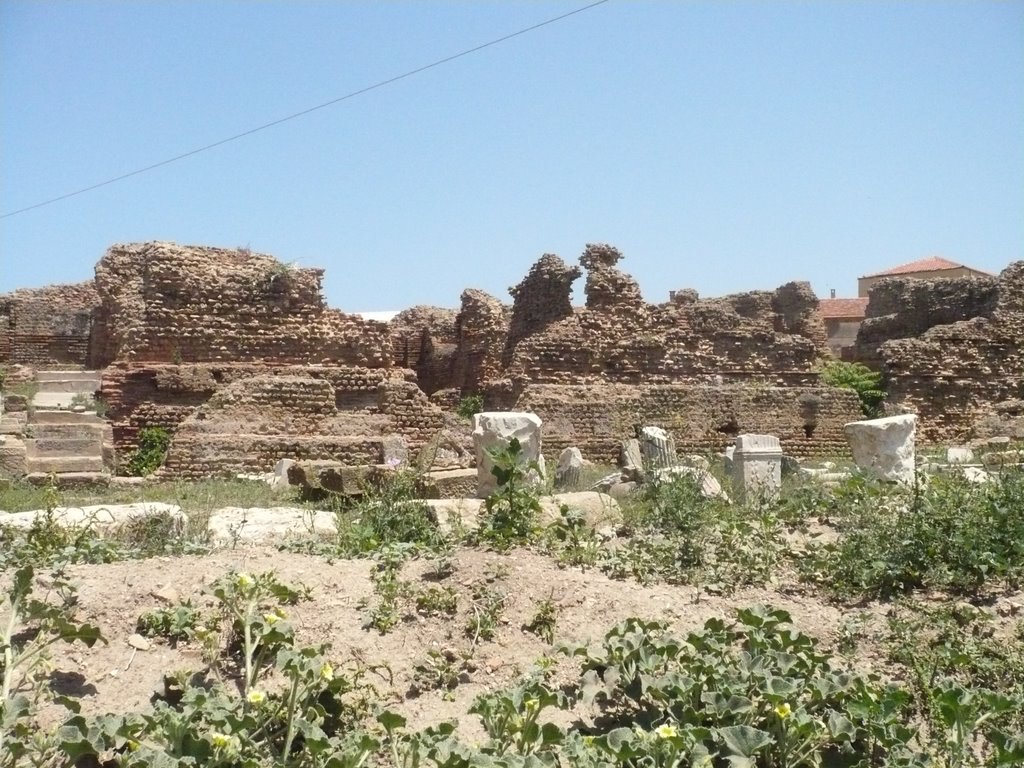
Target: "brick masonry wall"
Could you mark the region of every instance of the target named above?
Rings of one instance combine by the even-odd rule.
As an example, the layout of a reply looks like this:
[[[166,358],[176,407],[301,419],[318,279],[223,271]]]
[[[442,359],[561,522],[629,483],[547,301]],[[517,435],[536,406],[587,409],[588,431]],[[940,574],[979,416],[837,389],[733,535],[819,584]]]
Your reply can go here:
[[[862,418],[857,397],[852,392],[822,387],[782,387],[738,385],[709,386],[700,382],[664,385],[530,385],[517,397],[516,408],[535,412],[542,419],[544,452],[554,457],[565,447],[577,446],[589,460],[610,463],[616,462],[621,440],[632,435],[634,425],[657,425],[670,430],[680,451],[699,453],[724,450],[739,433],[762,433],[778,435],[787,454],[801,457],[846,454],[847,448],[842,429],[847,422]]]
[[[55,285],[37,289],[24,289],[0,295],[0,363],[25,364],[40,368],[59,366],[84,366],[88,358],[93,325],[93,312],[98,304],[98,296],[91,282],[77,284]]]
[[[102,344],[96,345],[91,363],[100,368],[118,360],[144,362],[207,362],[260,361],[272,364],[314,364],[386,367],[391,365],[392,343],[387,325],[327,309],[321,294],[322,270],[288,267],[269,256],[238,250],[179,246],[168,242],[111,246],[96,267],[96,287],[100,300],[97,322],[102,331]]]
[[[1017,412],[1024,408],[1024,315],[1024,260],[1009,265],[996,279],[974,278],[936,281],[886,281],[871,289],[869,313],[890,312],[880,316],[894,332],[910,335],[930,318],[956,319],[952,322],[934,323],[915,338],[898,338],[882,342],[873,353],[885,375],[889,406],[894,412],[918,412],[920,435],[929,442],[947,442],[989,436],[1004,414]],[[876,328],[858,338],[860,348],[877,342]],[[909,291],[912,299],[902,306],[894,299]],[[936,307],[934,316],[925,314],[928,306]],[[969,319],[960,319],[972,313],[978,313]]]
[[[403,372],[343,367],[294,366],[273,368],[249,365],[119,365],[106,369],[103,388],[121,457],[129,454],[137,443],[138,429],[144,426],[163,426],[174,434],[163,474],[169,477],[194,478],[269,471],[279,458],[331,459],[353,464],[380,463],[385,435],[402,436],[410,450],[418,450],[444,427],[443,413],[411,381],[398,375]]]

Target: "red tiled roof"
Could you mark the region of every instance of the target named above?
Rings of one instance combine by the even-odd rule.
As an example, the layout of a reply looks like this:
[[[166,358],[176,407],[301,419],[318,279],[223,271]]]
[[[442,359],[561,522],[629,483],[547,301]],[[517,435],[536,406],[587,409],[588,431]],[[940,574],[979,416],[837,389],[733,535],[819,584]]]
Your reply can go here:
[[[820,299],[819,306],[822,317],[826,319],[861,319],[865,317],[868,298],[838,298]]]
[[[862,276],[864,278],[901,275],[922,272],[948,270],[964,268],[984,274],[990,273],[966,266],[941,257],[932,256],[882,271]]]

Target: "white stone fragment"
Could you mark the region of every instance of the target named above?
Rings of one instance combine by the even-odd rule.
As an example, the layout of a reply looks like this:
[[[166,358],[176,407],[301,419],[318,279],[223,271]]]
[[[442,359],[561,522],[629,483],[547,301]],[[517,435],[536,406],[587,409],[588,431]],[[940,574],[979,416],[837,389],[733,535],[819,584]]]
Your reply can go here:
[[[783,454],[779,439],[773,435],[746,434],[736,436],[731,469],[734,489],[740,502],[762,501],[773,501],[777,499],[781,490],[782,460]]]
[[[845,425],[844,430],[856,464],[864,472],[880,480],[912,484],[915,476],[915,437],[917,417],[914,413],[889,417],[852,422]]]
[[[473,437],[477,465],[478,479],[477,496],[486,499],[497,487],[497,481],[491,470],[493,465],[488,450],[506,448],[513,439],[518,439],[521,449],[519,456],[520,463],[524,466],[535,460],[540,470],[540,476],[533,472],[528,479],[529,484],[537,485],[543,481],[544,469],[544,461],[541,452],[541,419],[533,413],[523,412],[484,412],[475,415]]]

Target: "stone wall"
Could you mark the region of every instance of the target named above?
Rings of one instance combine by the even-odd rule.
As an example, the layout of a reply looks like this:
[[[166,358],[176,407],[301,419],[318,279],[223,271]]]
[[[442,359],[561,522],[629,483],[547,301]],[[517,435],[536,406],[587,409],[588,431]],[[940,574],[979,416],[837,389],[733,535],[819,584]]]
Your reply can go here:
[[[0,295],[0,363],[31,365],[38,368],[70,366],[84,366],[88,360],[93,325],[92,314],[98,303],[98,297],[92,282],[76,284],[55,285],[37,289],[24,289]]]
[[[468,288],[461,296],[461,307],[456,319],[455,337],[456,348],[452,356],[448,388],[454,387],[466,394],[480,392],[487,382],[501,377],[503,369],[502,359],[510,325],[510,309],[495,298],[483,291]]]
[[[597,462],[615,463],[621,440],[632,435],[636,425],[660,426],[671,431],[681,452],[701,453],[724,450],[738,434],[749,432],[778,435],[787,454],[798,456],[838,455],[846,452],[846,441],[842,430],[845,423],[862,418],[858,399],[853,392],[824,387],[785,387],[724,384],[719,386],[694,382],[659,385],[596,384],[592,385],[528,385],[516,400],[515,408],[535,412],[544,422],[544,451],[554,456],[567,446],[578,446],[586,458]]]
[[[101,368],[115,361],[161,362],[207,362],[260,361],[271,364],[315,364],[384,367],[391,365],[391,339],[386,325],[327,309],[321,294],[322,270],[290,267],[271,257],[242,250],[182,246],[158,242],[112,246],[97,265],[95,286],[99,297],[96,344],[90,363]]]
[[[399,367],[414,370],[421,389],[429,394],[450,386],[451,373],[457,344],[457,310],[426,306],[417,306],[399,313],[389,324],[393,345],[393,363]]]
[[[444,427],[443,413],[411,382],[412,372],[349,367],[305,366],[268,367],[250,364],[138,365],[118,364],[105,370],[102,390],[121,457],[134,450],[140,427],[161,425],[174,435],[163,473],[168,476],[192,478],[269,471],[279,458],[330,459],[353,463],[380,463],[384,436],[397,435],[413,450],[422,447]]]
[[[920,414],[919,429],[922,438],[932,442],[961,440],[999,432],[992,427],[1024,407],[1024,260],[1010,265],[996,278],[925,281],[886,281],[872,288],[868,310],[869,318],[857,342],[862,361],[876,362],[885,375],[889,409],[894,412],[914,412]]]
[[[415,385],[411,371],[340,366],[267,366],[260,364],[138,364],[118,363],[104,370],[101,391],[120,456],[126,455],[136,447],[140,428],[159,425],[176,435],[180,427],[226,387],[237,387],[247,379],[261,382],[251,388],[242,385],[241,393],[224,396],[216,410],[220,416],[234,414],[236,404],[245,415],[238,425],[255,433],[306,435],[311,434],[364,435],[382,429],[402,435],[412,447],[424,444],[442,425],[440,411]],[[293,380],[300,379],[305,392],[323,400],[322,392],[331,389],[332,405],[310,410],[300,396],[291,397]],[[306,416],[333,415],[330,427],[342,430],[335,433],[320,425],[314,433]],[[270,383],[276,380],[283,382],[280,396],[274,393]],[[274,426],[264,424],[269,419]]]
[[[864,319],[857,332],[855,358],[872,367],[880,367],[879,347],[888,340],[919,337],[932,327],[980,317],[990,318],[995,310],[999,291],[999,279],[995,277],[964,277],[955,279],[924,280],[907,278],[890,278],[873,285],[870,290]]]
[[[504,375],[510,379],[546,383],[667,383],[692,377],[722,377],[726,380],[756,380],[787,384],[817,384],[816,359],[826,352],[826,337],[816,298],[807,283],[791,283],[776,289],[702,300],[692,291],[676,291],[670,303],[646,305],[634,280],[615,267],[622,255],[612,247],[589,245],[580,260],[588,268],[586,307],[517,342]]]

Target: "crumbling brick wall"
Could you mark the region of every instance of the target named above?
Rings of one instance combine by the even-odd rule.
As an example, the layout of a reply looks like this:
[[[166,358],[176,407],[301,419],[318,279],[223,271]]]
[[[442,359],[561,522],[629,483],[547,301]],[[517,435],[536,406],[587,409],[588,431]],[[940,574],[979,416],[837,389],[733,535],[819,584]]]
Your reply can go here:
[[[77,284],[53,285],[38,289],[24,289],[0,295],[0,363],[25,364],[40,368],[55,366],[83,366],[87,362],[93,328],[93,312],[98,304],[98,296],[91,281]]]
[[[502,363],[505,367],[509,364],[516,345],[524,338],[542,331],[554,323],[573,315],[571,300],[572,283],[582,274],[578,267],[571,267],[554,254],[544,254],[532,267],[524,279],[517,285],[510,288],[509,292],[513,299],[513,306]]]
[[[634,425],[659,425],[671,431],[680,451],[698,453],[723,450],[740,433],[761,433],[778,435],[787,454],[804,457],[846,453],[843,425],[861,417],[859,401],[853,392],[825,387],[786,387],[693,383],[655,385],[596,384],[592,385],[529,385],[520,395],[514,407],[536,413],[544,422],[544,451],[554,456],[565,447],[577,445],[589,460],[614,464],[621,440],[633,434]]]
[[[449,386],[457,388],[464,393],[473,393],[481,391],[487,381],[498,378],[503,374],[502,357],[509,328],[511,314],[508,307],[486,292],[474,289],[466,289],[461,296],[461,307],[456,320],[456,348],[452,361],[451,373]]]
[[[386,325],[327,309],[321,294],[322,270],[287,267],[269,256],[238,250],[184,246],[157,242],[111,246],[96,267],[96,289],[99,295],[98,325],[102,330],[102,343],[95,346],[92,363],[100,368],[116,360],[147,362],[203,362],[262,361],[269,364],[325,364],[388,367],[391,363],[391,339]]]
[[[118,363],[104,370],[100,394],[107,407],[107,418],[112,422],[115,444],[123,457],[137,446],[139,429],[148,426],[160,426],[173,433],[223,388],[251,378],[268,381],[298,377],[329,386],[334,395],[333,410],[347,415],[355,434],[362,434],[370,423],[367,419],[376,414],[384,414],[389,429],[403,435],[414,445],[430,438],[421,433],[436,424],[441,411],[420,393],[391,418],[387,398],[382,401],[381,388],[416,389],[411,372],[398,369],[365,368],[349,366],[269,366],[251,363],[201,364],[138,364]],[[300,435],[310,427],[297,414],[294,402],[278,425]],[[233,395],[247,413],[256,396],[274,399],[259,388],[243,389],[243,395]],[[247,423],[259,419],[247,416]]]
[[[457,344],[457,310],[426,306],[417,306],[401,312],[390,322],[394,364],[399,367],[414,370],[421,389],[428,395],[451,386],[451,375]]]
[[[413,382],[379,369],[343,367],[291,366],[272,370],[254,365],[191,365],[113,366],[104,377],[104,392],[110,392],[110,410],[118,442],[124,451],[133,448],[140,426],[163,426],[174,434],[163,472],[165,477],[194,478],[231,475],[240,472],[267,472],[280,459],[330,459],[352,464],[381,463],[385,437],[400,436],[412,451],[421,447],[445,426],[442,411],[428,401]]]
[[[892,278],[881,281],[870,288],[865,317],[858,330],[855,353],[855,359],[875,368],[880,367],[879,346],[890,340],[920,337],[931,328],[979,317],[990,318],[995,310],[999,292],[999,278],[979,276],[936,280]]]
[[[928,281],[886,281],[871,289],[868,312],[880,321],[858,338],[858,349],[868,349],[881,366],[888,394],[887,406],[891,411],[919,413],[919,432],[926,441],[944,442],[980,436],[978,427],[1015,410],[1024,397],[1024,260],[1010,265],[996,278],[970,278]],[[907,336],[888,340],[875,347],[881,329]]]

